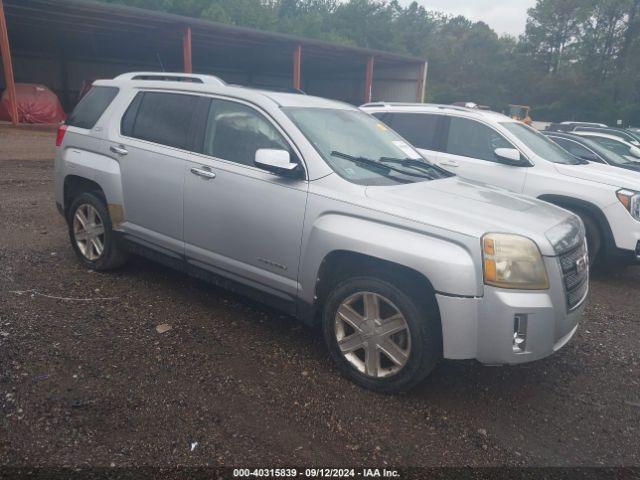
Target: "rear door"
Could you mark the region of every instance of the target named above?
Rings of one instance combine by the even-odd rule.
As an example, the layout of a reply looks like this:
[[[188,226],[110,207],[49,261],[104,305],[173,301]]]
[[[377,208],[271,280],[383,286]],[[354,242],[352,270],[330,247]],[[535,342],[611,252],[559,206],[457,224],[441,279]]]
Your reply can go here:
[[[498,148],[516,148],[498,132],[488,125],[473,119],[454,116],[449,116],[444,134],[445,144],[443,151],[438,157],[438,164],[442,167],[465,178],[501,187],[519,193],[523,192],[528,167],[513,166],[500,163],[494,152]]]
[[[201,154],[185,165],[184,231],[186,256],[190,263],[291,301],[296,297],[298,289],[298,265],[308,186],[306,179],[287,178],[258,168],[254,162],[256,150],[266,148],[288,150],[294,159],[298,155],[281,129],[264,113],[247,103],[222,99],[213,99],[203,121],[206,126],[201,143]]]
[[[447,118],[441,115],[427,113],[393,112],[374,113],[375,116],[383,121],[420,151],[423,156],[434,163],[437,162],[438,156],[444,146],[443,136],[444,120]]]
[[[192,123],[199,103],[208,99],[194,95],[172,92],[144,91],[138,93],[122,118],[120,136],[111,144],[112,155],[119,160],[121,170],[125,217],[122,227],[129,234],[153,248],[183,253],[183,195],[185,163],[193,147],[195,132]]]

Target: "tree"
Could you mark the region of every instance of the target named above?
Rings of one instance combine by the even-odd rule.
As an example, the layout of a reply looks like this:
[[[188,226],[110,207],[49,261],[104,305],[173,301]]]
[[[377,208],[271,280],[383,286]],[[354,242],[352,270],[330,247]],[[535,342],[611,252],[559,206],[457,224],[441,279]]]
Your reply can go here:
[[[502,111],[509,103],[532,104],[534,117],[551,121],[573,119],[613,122],[618,118],[640,125],[640,0],[540,0],[530,9],[525,33],[519,38],[499,36],[486,24],[461,17],[451,17],[427,9],[414,1],[406,6],[398,0],[102,0],[109,2],[159,10],[232,24],[316,38],[340,43],[403,53],[429,59],[428,99],[435,102],[474,101]]]

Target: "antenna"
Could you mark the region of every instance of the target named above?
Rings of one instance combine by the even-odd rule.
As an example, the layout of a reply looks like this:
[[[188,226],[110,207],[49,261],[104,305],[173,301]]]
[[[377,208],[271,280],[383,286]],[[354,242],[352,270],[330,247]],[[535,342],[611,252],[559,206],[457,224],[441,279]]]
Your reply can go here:
[[[156,52],[156,56],[162,72],[165,72],[165,69],[160,56],[159,52]]]

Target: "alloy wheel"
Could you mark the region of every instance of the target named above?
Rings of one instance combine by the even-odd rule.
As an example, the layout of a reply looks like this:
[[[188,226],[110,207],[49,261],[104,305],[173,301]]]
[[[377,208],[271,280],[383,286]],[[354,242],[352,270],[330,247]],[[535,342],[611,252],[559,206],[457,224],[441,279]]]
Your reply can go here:
[[[359,292],[348,297],[341,303],[336,312],[334,329],[338,347],[346,360],[361,373],[373,378],[383,378],[397,374],[408,362],[411,351],[411,339],[408,324],[404,316],[396,306],[388,299],[378,294],[370,292]]]
[[[98,259],[104,253],[105,233],[105,228],[101,217],[98,211],[90,204],[82,204],[77,208],[73,218],[73,229],[74,239],[78,248],[81,253],[87,260],[94,261]]]

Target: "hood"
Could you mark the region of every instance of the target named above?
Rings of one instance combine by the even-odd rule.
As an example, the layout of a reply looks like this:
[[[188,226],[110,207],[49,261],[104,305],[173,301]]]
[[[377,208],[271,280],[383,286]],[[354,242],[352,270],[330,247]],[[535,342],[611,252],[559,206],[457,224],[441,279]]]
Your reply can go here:
[[[571,177],[608,185],[619,188],[623,188],[640,191],[640,172],[635,172],[631,170],[623,169],[609,165],[596,163],[588,163],[590,164],[572,165],[554,164],[554,166],[559,173]]]
[[[554,256],[555,252],[544,234],[554,227],[573,220],[574,215],[567,211],[538,200],[509,192],[499,188],[462,179],[458,176],[445,179],[392,186],[370,186],[366,188],[366,197],[376,203],[375,208],[411,220],[463,234],[480,238],[486,233],[511,233],[525,236],[535,241],[544,255]]]

